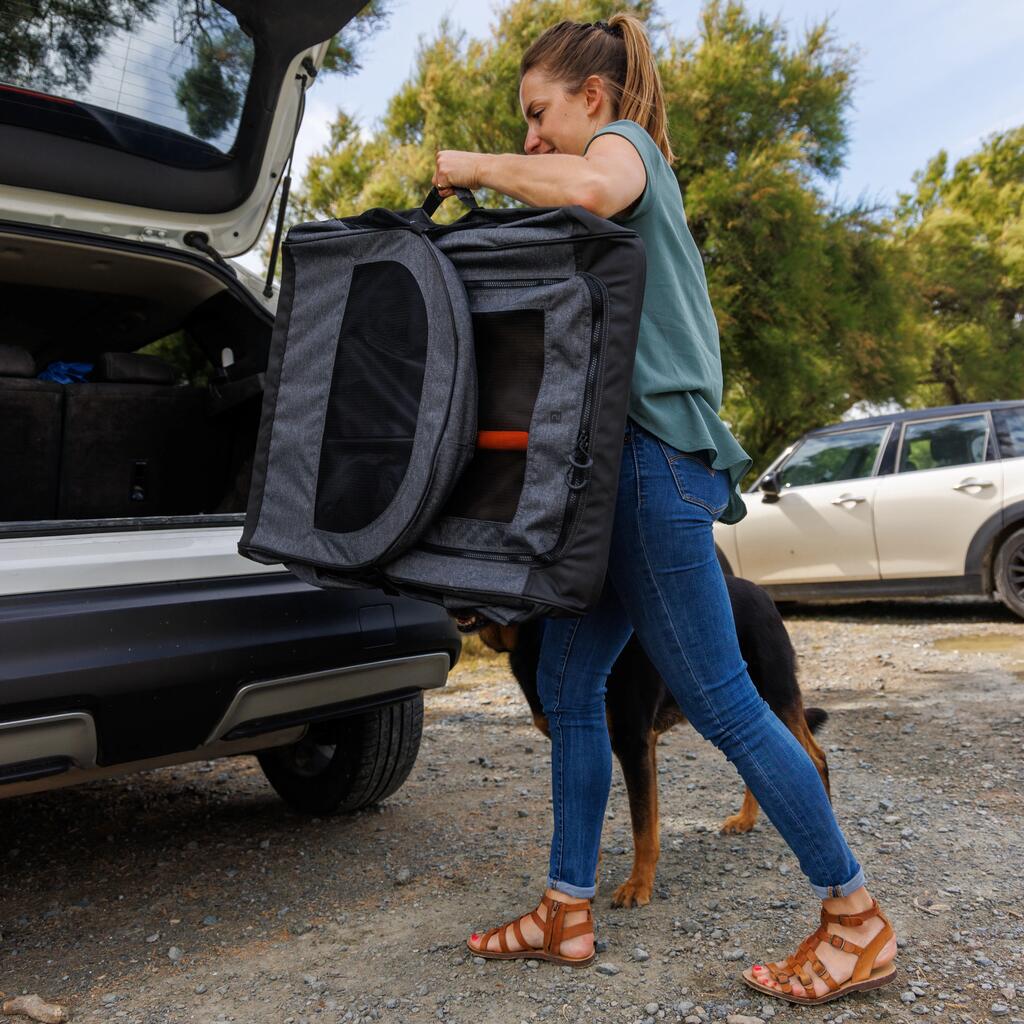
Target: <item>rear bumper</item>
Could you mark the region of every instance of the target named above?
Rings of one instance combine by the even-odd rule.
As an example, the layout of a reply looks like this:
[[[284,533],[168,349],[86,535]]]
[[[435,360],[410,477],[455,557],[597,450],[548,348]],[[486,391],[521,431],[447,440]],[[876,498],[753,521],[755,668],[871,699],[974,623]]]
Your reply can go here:
[[[76,754],[71,767],[100,768],[194,751],[196,758],[214,744],[245,745],[304,728],[305,724],[444,684],[448,667],[459,658],[460,637],[445,613],[437,606],[367,590],[323,591],[306,585],[287,573],[0,597],[0,766],[13,763],[3,748],[21,754],[34,748],[29,730],[36,729],[37,749],[59,759],[65,740]]]

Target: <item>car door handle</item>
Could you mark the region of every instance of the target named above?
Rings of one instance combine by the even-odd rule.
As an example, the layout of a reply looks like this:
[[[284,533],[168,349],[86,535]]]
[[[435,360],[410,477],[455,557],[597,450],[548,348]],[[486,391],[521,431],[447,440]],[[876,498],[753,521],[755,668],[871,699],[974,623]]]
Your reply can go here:
[[[993,487],[994,483],[987,480],[980,480],[974,477],[968,477],[961,481],[953,487],[954,490],[963,491],[973,487],[984,488]]]
[[[867,500],[864,496],[857,496],[847,493],[845,493],[832,501],[831,504],[838,506],[848,503],[852,503],[854,504],[861,503]]]

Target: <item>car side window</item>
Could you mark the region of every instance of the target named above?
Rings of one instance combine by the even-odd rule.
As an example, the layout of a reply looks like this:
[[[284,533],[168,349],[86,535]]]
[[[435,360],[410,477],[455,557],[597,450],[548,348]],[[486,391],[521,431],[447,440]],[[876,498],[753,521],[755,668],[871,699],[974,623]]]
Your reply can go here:
[[[1013,408],[993,409],[992,413],[1001,458],[1007,458],[1024,457],[1024,406]]]
[[[782,468],[779,474],[780,489],[869,477],[872,473],[880,446],[885,438],[889,426],[884,426],[847,431],[841,433],[807,438]]]
[[[985,462],[988,445],[988,419],[983,413],[978,415],[905,424],[900,453],[899,473],[956,466]]]

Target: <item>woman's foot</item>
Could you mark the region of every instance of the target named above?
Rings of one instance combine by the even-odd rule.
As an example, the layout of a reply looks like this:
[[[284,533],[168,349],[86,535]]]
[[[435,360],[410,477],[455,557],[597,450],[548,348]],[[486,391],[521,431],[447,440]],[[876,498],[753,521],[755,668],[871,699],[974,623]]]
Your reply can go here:
[[[508,922],[504,927],[506,948],[509,953],[529,949],[543,949],[544,932],[529,912],[517,919],[525,945],[517,939],[513,922]],[[590,900],[575,898],[549,887],[545,892],[546,897],[566,904],[564,925],[566,929],[586,921]],[[578,935],[564,940],[552,952],[560,956],[576,959],[590,957],[594,949],[594,934],[592,929]],[[495,952],[501,951],[499,934],[494,934],[484,946],[481,941],[486,933],[473,933],[468,943],[471,950],[476,951],[484,950]],[[542,921],[547,921],[547,904],[542,900],[534,911]]]
[[[746,979],[778,992],[783,997],[791,995],[799,999],[813,999],[823,997],[835,991],[814,968],[814,958],[821,963],[838,987],[852,980],[858,962],[866,951],[887,927],[892,932],[890,922],[879,913],[871,910],[876,905],[866,888],[862,887],[848,896],[822,900],[823,917],[820,929],[802,943],[796,954],[786,960],[772,964],[775,974],[765,965],[754,965],[743,972]],[[873,975],[877,975],[894,960],[897,949],[895,933],[891,935],[873,954],[867,964]],[[825,915],[844,915],[856,920],[860,914],[860,923],[847,924],[827,920]],[[801,977],[812,983],[811,988],[801,982]],[[824,935],[835,938],[830,942]]]

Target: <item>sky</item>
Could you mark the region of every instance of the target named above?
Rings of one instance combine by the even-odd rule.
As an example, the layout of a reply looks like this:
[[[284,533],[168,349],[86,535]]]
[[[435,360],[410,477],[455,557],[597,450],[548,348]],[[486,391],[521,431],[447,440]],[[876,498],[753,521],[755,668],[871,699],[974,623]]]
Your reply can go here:
[[[891,203],[911,186],[911,176],[942,148],[954,159],[972,152],[986,135],[1024,123],[1024,75],[1014,70],[1024,51],[1024,3],[1020,0],[863,0],[828,3],[817,0],[747,0],[749,9],[782,19],[792,39],[800,38],[807,27],[828,18],[841,45],[857,47],[860,57],[849,120],[851,138],[846,165],[834,187],[835,199],[851,202],[862,197],[874,203]],[[390,98],[413,69],[418,40],[432,38],[443,13],[470,37],[487,38],[495,7],[480,0],[452,0],[436,5],[416,0],[394,0],[390,24],[363,45],[361,71],[351,77],[323,76],[310,90],[303,124],[297,141],[293,178],[299,181],[310,155],[321,150],[329,139],[329,127],[340,105],[367,130],[372,130]],[[661,11],[674,36],[697,35],[700,0],[661,0]],[[241,260],[258,271],[261,265],[256,251]]]

